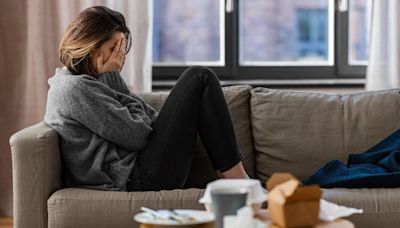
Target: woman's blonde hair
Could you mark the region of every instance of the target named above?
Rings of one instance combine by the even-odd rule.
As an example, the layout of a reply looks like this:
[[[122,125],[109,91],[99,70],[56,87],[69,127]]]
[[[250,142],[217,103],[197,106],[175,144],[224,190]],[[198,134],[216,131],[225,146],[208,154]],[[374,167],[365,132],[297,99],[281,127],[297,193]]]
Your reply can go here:
[[[120,13],[103,6],[95,6],[86,9],[79,14],[69,25],[63,37],[59,47],[59,60],[66,66],[68,70],[74,74],[86,74],[94,76],[96,72],[91,63],[90,58],[91,52],[100,47],[105,42],[110,39],[115,32],[119,31],[125,34],[127,41],[126,53],[130,50],[131,44],[131,34],[125,23],[124,16]]]

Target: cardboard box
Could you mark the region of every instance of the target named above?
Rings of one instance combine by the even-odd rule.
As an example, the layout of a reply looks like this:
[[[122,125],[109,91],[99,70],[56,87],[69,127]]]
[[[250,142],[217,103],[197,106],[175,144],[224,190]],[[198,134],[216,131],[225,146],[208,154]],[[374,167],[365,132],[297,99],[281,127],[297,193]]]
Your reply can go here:
[[[268,197],[268,207],[270,219],[279,226],[283,227],[312,226],[318,224],[319,220],[319,208],[321,195],[321,191],[319,185],[307,186],[302,186],[301,182],[289,173],[276,173],[267,181],[267,188],[269,192]]]

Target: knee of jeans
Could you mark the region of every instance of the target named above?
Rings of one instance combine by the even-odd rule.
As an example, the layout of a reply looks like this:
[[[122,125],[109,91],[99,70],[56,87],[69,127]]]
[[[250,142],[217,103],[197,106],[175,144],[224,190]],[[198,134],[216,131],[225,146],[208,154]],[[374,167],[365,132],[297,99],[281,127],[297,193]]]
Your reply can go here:
[[[218,79],[216,75],[210,68],[203,66],[192,66],[185,70],[186,71],[182,74],[185,75],[189,75],[192,77],[194,76],[206,81],[210,79],[210,78],[215,79],[213,78]]]

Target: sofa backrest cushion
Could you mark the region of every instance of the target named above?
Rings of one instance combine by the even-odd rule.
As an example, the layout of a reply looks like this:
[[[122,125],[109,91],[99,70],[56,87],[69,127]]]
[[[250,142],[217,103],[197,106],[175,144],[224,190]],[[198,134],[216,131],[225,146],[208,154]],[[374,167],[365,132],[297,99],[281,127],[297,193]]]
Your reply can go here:
[[[250,112],[249,104],[251,87],[244,85],[236,86],[223,87],[223,91],[230,111],[239,148],[240,148],[244,158],[243,163],[246,170],[250,176],[254,177],[254,157],[253,144],[251,135]],[[217,178],[216,174],[200,139],[198,138],[196,150],[187,183],[187,187],[204,187],[208,182]],[[161,109],[164,102],[168,95],[168,93],[146,93],[148,94],[141,94],[148,104],[159,110]]]
[[[264,182],[275,172],[290,172],[300,179],[305,180],[325,163],[331,160],[339,160],[346,162],[349,154],[363,152],[371,147],[400,127],[400,97],[399,90],[393,90],[347,94],[323,94],[272,90],[264,88],[257,88],[251,91],[251,118],[256,157],[256,175]]]

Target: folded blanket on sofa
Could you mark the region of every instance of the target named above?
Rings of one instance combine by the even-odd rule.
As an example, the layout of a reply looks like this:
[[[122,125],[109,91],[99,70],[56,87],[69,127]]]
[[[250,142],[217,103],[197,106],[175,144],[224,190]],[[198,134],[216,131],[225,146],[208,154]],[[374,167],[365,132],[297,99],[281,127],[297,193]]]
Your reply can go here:
[[[311,176],[304,184],[318,184],[322,187],[329,188],[334,187],[357,188],[381,188],[400,187],[400,129],[399,129],[379,143],[367,151],[359,154],[353,154],[349,156],[347,165],[340,161],[336,160],[331,161],[326,164]]]

